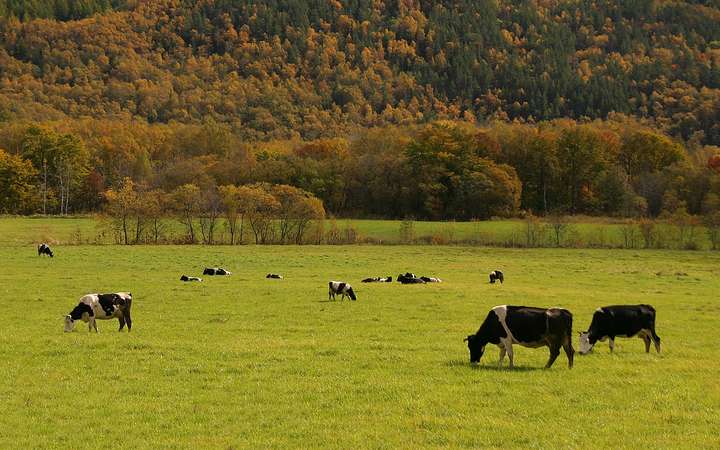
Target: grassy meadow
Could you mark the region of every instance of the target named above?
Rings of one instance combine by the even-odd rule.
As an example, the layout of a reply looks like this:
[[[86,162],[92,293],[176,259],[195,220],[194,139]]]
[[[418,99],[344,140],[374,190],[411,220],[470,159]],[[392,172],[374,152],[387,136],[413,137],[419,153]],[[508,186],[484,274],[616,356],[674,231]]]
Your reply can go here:
[[[720,307],[720,255],[716,253],[643,250],[497,249],[454,246],[57,246],[55,259],[37,257],[34,247],[0,243],[0,293],[4,322],[0,330],[0,448],[247,448],[406,448],[429,447],[557,448],[719,448],[720,350],[715,341]],[[542,370],[548,350],[515,347],[516,370],[497,369],[498,349],[489,347],[479,366],[471,366],[463,337],[476,331],[489,308],[500,303],[567,307],[574,313],[575,333],[586,328],[596,306],[640,302],[653,304],[658,311],[657,330],[663,341],[663,354],[645,354],[641,339],[617,339],[615,355],[601,342],[590,356],[578,356],[571,371],[563,353],[550,370]],[[80,323],[73,333],[62,333],[62,318],[85,292],[132,291],[134,331],[117,333],[117,322],[99,321],[97,335]],[[360,284],[365,276],[396,275],[406,271],[441,277],[445,283],[432,285]],[[327,301],[327,280],[353,282],[359,301]],[[231,277],[206,278],[202,283],[180,283],[180,274],[199,275],[205,265],[220,265],[234,271]],[[505,285],[488,285],[486,273],[500,267],[507,273]],[[285,280],[265,280],[268,271],[284,274]]]

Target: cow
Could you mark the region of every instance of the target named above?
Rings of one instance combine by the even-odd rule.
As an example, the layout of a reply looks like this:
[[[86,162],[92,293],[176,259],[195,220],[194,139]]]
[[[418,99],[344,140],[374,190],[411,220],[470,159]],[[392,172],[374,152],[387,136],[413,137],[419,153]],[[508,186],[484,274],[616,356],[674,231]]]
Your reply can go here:
[[[41,243],[38,247],[37,249],[38,253],[38,256],[46,255],[52,258],[54,256],[52,251],[50,247],[45,243]]]
[[[580,333],[580,344],[579,353],[584,354],[589,353],[597,341],[609,340],[610,353],[614,352],[614,337],[638,337],[644,340],[646,353],[649,353],[651,340],[657,352],[660,353],[660,338],[655,331],[656,310],[650,305],[641,304],[639,305],[625,305],[605,306],[597,309],[594,313],[589,329]]]
[[[192,282],[196,281],[197,282],[201,282],[202,280],[202,278],[191,276],[190,277],[186,275],[181,275],[180,280],[181,281],[188,282]]]
[[[89,331],[94,330],[98,332],[96,323],[96,319],[105,320],[117,318],[120,324],[119,331],[127,324],[128,332],[131,332],[132,322],[131,315],[132,293],[118,292],[120,293],[102,294],[89,294],[81,297],[78,304],[65,318],[64,332],[71,332],[74,328],[76,321],[81,320],[88,323]]]
[[[502,285],[504,282],[504,277],[503,273],[499,270],[495,270],[491,272],[490,271],[489,277],[491,285],[492,284],[499,280]]]
[[[209,276],[218,275],[231,275],[231,272],[223,268],[205,268],[203,272],[203,275],[211,275]]]
[[[419,278],[424,281],[426,283],[438,283],[442,282],[442,280],[438,278],[434,277],[430,277],[422,276]]]
[[[341,300],[343,300],[346,295],[350,297],[351,300],[355,301],[357,298],[352,288],[348,283],[335,281],[329,281],[329,299],[335,300],[336,294],[341,294]]]
[[[573,366],[574,350],[572,346],[572,315],[568,310],[560,308],[542,308],[502,305],[491,309],[481,326],[475,335],[470,335],[465,338],[470,352],[470,360],[472,364],[479,362],[488,343],[496,344],[500,349],[499,368],[507,352],[509,359],[509,367],[514,368],[512,344],[519,344],[526,347],[535,348],[546,346],[550,348],[550,356],[545,368],[550,368],[563,348],[568,358],[569,368]]]
[[[426,282],[420,278],[417,278],[414,274],[407,272],[409,273],[398,275],[397,280],[399,282],[402,284],[423,284]]]
[[[283,279],[283,276],[278,274],[277,274],[270,273],[266,275],[266,278],[271,279]]]
[[[390,276],[386,277],[373,277],[367,278],[362,280],[363,283],[376,282],[388,282],[388,283],[392,282],[392,278],[393,277]]]

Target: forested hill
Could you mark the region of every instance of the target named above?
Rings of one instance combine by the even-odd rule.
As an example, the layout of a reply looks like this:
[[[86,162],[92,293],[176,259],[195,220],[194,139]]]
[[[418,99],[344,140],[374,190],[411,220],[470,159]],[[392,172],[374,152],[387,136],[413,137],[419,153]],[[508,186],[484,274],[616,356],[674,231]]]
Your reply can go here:
[[[0,120],[50,120],[85,117],[191,123],[209,120],[229,124],[244,139],[318,138],[342,135],[353,127],[413,123],[441,119],[538,121],[560,117],[603,118],[613,111],[642,117],[672,135],[705,144],[720,144],[720,4],[715,0],[685,2],[641,0],[614,1],[372,0],[81,0],[0,0]]]

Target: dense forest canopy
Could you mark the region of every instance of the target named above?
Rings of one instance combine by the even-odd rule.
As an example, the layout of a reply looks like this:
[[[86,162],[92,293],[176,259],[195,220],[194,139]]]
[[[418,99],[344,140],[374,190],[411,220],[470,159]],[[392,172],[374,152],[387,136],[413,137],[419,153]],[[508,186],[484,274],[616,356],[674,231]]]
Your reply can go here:
[[[360,0],[344,1],[312,0],[165,0],[157,1],[81,0],[4,0],[0,4],[0,116],[6,120],[91,117],[131,117],[154,122],[197,122],[209,118],[230,125],[246,139],[271,139],[299,137],[310,139],[342,135],[354,126],[373,126],[458,118],[536,121],[558,118],[605,118],[609,112],[621,112],[651,121],[671,135],[720,145],[720,67],[720,11],[717,2],[633,1]]]
[[[694,215],[719,211],[720,77],[720,6],[716,2],[634,1],[358,0],[158,0],[0,0],[0,213],[67,213],[98,210],[131,182],[133,191],[172,196],[193,186],[205,193],[245,186],[292,186],[320,199],[330,213],[340,215],[465,219],[513,215],[523,211],[642,216],[682,210]]]

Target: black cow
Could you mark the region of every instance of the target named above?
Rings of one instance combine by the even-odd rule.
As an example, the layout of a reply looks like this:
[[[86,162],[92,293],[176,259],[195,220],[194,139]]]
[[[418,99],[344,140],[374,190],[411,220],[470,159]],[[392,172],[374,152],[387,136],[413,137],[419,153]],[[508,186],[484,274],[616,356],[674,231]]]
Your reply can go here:
[[[217,275],[231,275],[231,272],[223,268],[205,268],[203,272],[203,275],[212,275],[210,276]]]
[[[363,283],[376,282],[388,282],[388,283],[392,282],[392,278],[393,277],[390,276],[386,277],[373,277],[367,278],[362,280]]]
[[[47,255],[52,258],[53,257],[53,253],[50,247],[45,243],[41,243],[38,247],[38,256],[45,255]]]
[[[560,308],[541,308],[503,305],[492,308],[476,334],[468,336],[465,340],[468,344],[471,363],[478,363],[484,352],[485,346],[489,343],[497,345],[500,349],[500,356],[498,364],[500,367],[507,352],[510,362],[510,368],[514,367],[512,344],[519,344],[526,347],[536,348],[546,346],[550,348],[550,356],[545,368],[551,367],[559,354],[561,346],[565,351],[571,369],[573,365],[574,350],[572,346],[572,315],[568,310]]]
[[[423,284],[426,282],[420,278],[416,277],[415,274],[409,272],[403,275],[398,275],[397,280],[399,282],[402,284]]]
[[[580,333],[580,353],[585,354],[589,353],[597,341],[603,341],[609,337],[609,350],[613,353],[615,336],[630,337],[637,336],[644,340],[646,353],[650,352],[650,343],[653,342],[657,352],[660,353],[660,338],[655,331],[656,310],[650,305],[642,304],[640,305],[623,305],[607,306],[599,308],[594,313],[589,330]]]
[[[278,274],[277,274],[270,273],[266,275],[266,278],[271,279],[283,279],[283,276]]]
[[[490,283],[494,284],[498,280],[502,283],[500,284],[504,283],[504,276],[502,272],[498,270],[493,270],[489,275]]]
[[[329,299],[335,300],[336,295],[340,293],[342,301],[345,297],[345,296],[349,296],[351,300],[355,301],[357,298],[350,284],[343,282],[334,281],[330,281],[328,285],[329,285]]]
[[[201,278],[192,276],[189,277],[189,276],[183,274],[182,276],[181,274],[180,280],[186,282],[195,282],[193,281],[201,282],[202,280]]]
[[[442,282],[442,280],[438,278],[434,277],[430,277],[422,276],[419,278],[424,281],[426,283],[438,283]]]

